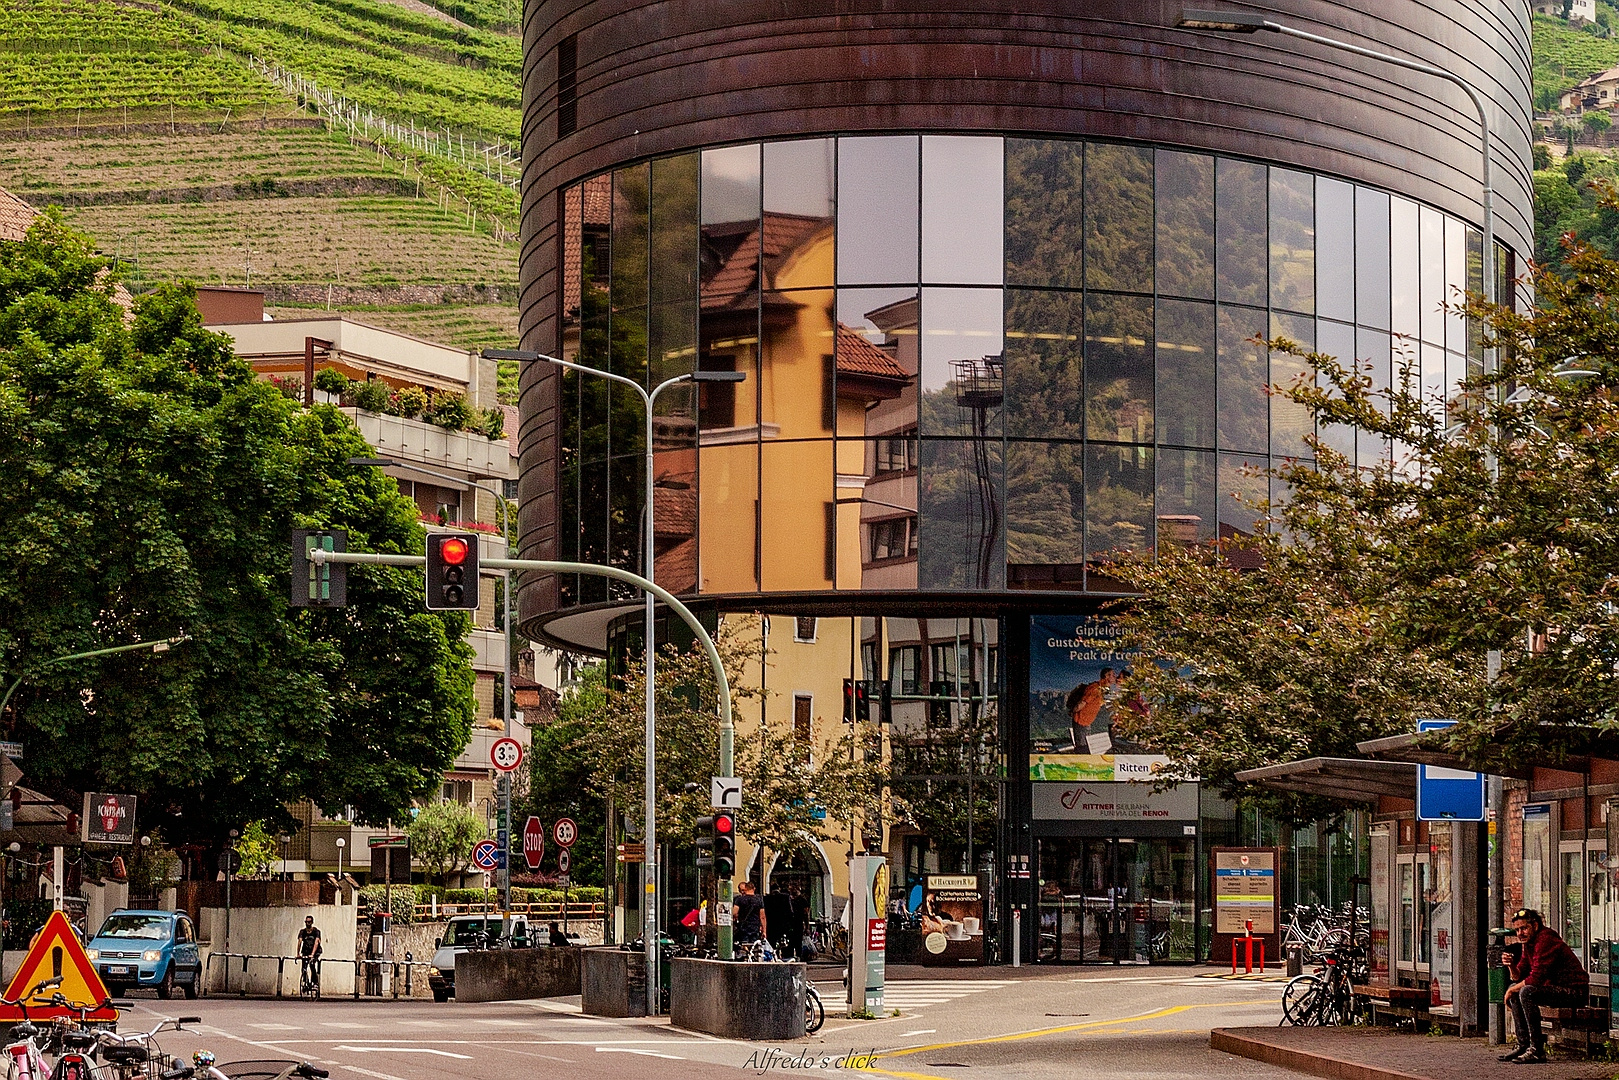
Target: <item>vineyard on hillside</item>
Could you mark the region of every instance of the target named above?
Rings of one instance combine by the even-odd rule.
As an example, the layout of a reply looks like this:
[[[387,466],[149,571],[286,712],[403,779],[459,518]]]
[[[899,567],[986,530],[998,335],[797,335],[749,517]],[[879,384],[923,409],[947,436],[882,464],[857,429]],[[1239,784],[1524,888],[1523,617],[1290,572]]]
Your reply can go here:
[[[1559,19],[1537,14],[1533,22],[1533,65],[1534,89],[1537,107],[1545,108],[1559,95],[1586,77],[1619,64],[1619,38],[1600,38],[1589,31],[1571,26]]]

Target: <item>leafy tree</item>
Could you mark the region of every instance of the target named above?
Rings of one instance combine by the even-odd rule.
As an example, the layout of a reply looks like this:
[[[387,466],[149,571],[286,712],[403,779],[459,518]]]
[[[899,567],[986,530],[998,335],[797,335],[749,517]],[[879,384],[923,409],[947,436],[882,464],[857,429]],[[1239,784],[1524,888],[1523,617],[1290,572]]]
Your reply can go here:
[[[607,704],[606,665],[598,664],[583,669],[576,683],[561,695],[553,722],[532,729],[532,742],[517,775],[514,790],[514,822],[535,814],[550,827],[559,817],[570,817],[579,827],[578,840],[573,844],[570,875],[579,884],[602,885],[607,805],[602,794],[591,786],[591,764],[587,750],[590,732]]]
[[[289,528],[320,525],[348,528],[351,549],[417,553],[423,543],[413,504],[380,472],[346,465],[369,448],[348,419],[330,406],[301,410],[234,356],[228,338],[203,331],[190,289],[169,286],[136,301],[132,317],[115,303],[106,265],[87,240],[46,215],[21,243],[0,244],[0,473],[0,553],[29,571],[0,581],[0,669],[26,677],[13,702],[12,733],[28,745],[29,776],[42,789],[65,798],[85,789],[140,793],[144,821],[177,842],[216,843],[246,820],[287,827],[285,803],[308,796],[334,814],[350,806],[361,822],[402,815],[414,797],[429,792],[470,736],[474,705],[465,616],[423,612],[418,570],[351,567],[347,610],[289,610]],[[45,667],[41,662],[72,652],[186,634],[190,641],[160,657],[140,652]]]
[[[1609,299],[1619,293],[1619,264],[1592,245],[1571,241],[1564,254],[1568,278],[1542,271],[1532,280],[1536,307],[1526,314],[1469,301],[1464,313],[1482,324],[1500,362],[1494,371],[1480,366],[1451,403],[1425,400],[1408,370],[1393,388],[1375,387],[1358,365],[1319,354],[1309,357],[1322,376],[1284,389],[1327,425],[1351,426],[1398,447],[1396,463],[1358,467],[1316,439],[1316,464],[1285,466],[1290,496],[1253,544],[1264,568],[1239,574],[1206,551],[1171,552],[1154,564],[1142,558],[1119,568],[1145,592],[1144,601],[1123,614],[1129,635],[1159,663],[1138,665],[1134,686],[1144,701],[1120,726],[1173,756],[1181,768],[1225,781],[1238,766],[1348,749],[1358,738],[1411,727],[1423,716],[1454,716],[1460,723],[1448,740],[1473,767],[1496,772],[1508,761],[1557,761],[1580,732],[1619,722],[1619,613],[1612,600],[1619,556],[1619,316]],[[1490,654],[1500,656],[1499,678],[1487,679]],[[1603,195],[1602,213],[1616,211],[1612,191]]]
[[[268,874],[279,857],[279,845],[277,839],[262,820],[247,823],[242,829],[240,836],[234,841],[233,848],[240,860],[239,876],[255,878]]]
[[[1540,171],[1551,168],[1552,162],[1549,149],[1542,143],[1536,142],[1532,148],[1533,166],[1536,171]]]
[[[412,855],[437,874],[442,884],[447,888],[449,875],[464,868],[470,860],[472,847],[486,836],[485,826],[473,809],[458,802],[442,800],[421,808],[409,825],[408,832]]]
[[[1584,114],[1580,123],[1591,136],[1600,136],[1609,130],[1612,125],[1612,116],[1605,111],[1593,110]]]

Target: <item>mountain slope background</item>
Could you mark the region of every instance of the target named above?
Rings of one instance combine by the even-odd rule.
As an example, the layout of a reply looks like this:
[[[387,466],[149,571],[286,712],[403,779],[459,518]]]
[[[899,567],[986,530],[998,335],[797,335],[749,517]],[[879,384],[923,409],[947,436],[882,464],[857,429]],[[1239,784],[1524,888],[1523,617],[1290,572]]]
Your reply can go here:
[[[38,207],[58,205],[71,225],[91,233],[136,293],[173,279],[263,288],[273,315],[340,310],[377,325],[467,348],[516,343],[517,173],[521,51],[516,0],[442,0],[442,8],[413,0],[0,0],[0,184]]]

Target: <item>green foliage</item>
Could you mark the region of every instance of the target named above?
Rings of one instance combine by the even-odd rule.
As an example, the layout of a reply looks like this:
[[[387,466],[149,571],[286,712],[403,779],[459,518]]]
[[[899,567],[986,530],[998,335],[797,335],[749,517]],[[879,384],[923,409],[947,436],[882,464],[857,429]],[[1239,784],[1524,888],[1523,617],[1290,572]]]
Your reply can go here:
[[[1552,168],[1552,160],[1549,148],[1543,144],[1536,142],[1532,148],[1533,168],[1538,171]]]
[[[364,907],[371,912],[391,911],[393,915],[393,924],[397,926],[410,925],[415,922],[415,905],[419,902],[425,902],[425,897],[420,897],[417,885],[395,883],[390,887],[380,883],[366,885],[360,892]]]
[[[233,844],[234,850],[241,861],[239,876],[255,878],[268,873],[279,858],[280,848],[277,838],[262,821],[254,821],[246,824]]]
[[[432,424],[452,430],[461,430],[467,428],[472,418],[471,408],[463,395],[451,393],[432,394],[429,405],[422,415],[422,419]]]
[[[569,817],[579,826],[580,834],[572,849],[571,877],[580,882],[597,885],[603,882],[606,809],[605,798],[591,787],[591,759],[588,752],[589,734],[607,708],[606,665],[598,664],[583,669],[577,681],[562,694],[554,721],[532,728],[532,742],[516,777],[514,792],[514,821],[526,820],[529,815],[538,816],[548,827],[561,817]],[[548,846],[547,865],[554,865],[554,845]]]
[[[332,394],[341,394],[349,390],[352,381],[337,368],[324,368],[315,373],[315,388],[324,392]]]
[[[413,504],[376,470],[350,467],[346,459],[371,452],[344,414],[325,405],[302,410],[234,357],[227,337],[204,332],[190,290],[169,286],[139,300],[127,324],[89,242],[47,214],[21,243],[0,245],[0,473],[0,553],[33,569],[0,582],[0,667],[26,677],[14,700],[13,732],[30,745],[29,777],[48,793],[111,789],[141,794],[144,820],[178,843],[213,843],[248,820],[282,826],[287,802],[311,797],[333,813],[351,805],[362,823],[401,816],[413,797],[428,793],[468,739],[475,710],[466,617],[423,612],[419,571],[358,567],[348,570],[349,608],[339,612],[289,609],[289,529],[309,526],[346,527],[353,550],[419,551],[423,540]],[[39,668],[46,657],[185,633],[191,640],[159,657],[142,652]]]
[[[472,847],[486,836],[485,824],[472,809],[458,802],[445,800],[430,804],[420,809],[408,828],[412,855],[437,875],[447,885],[449,874],[465,867],[471,859]]]
[[[395,392],[389,404],[389,411],[408,418],[420,417],[428,406],[428,395],[421,387],[407,386]]]
[[[1557,96],[1588,76],[1619,64],[1619,41],[1598,36],[1590,30],[1570,26],[1567,22],[1551,16],[1534,15],[1532,28],[1533,82],[1537,101],[1544,95]]]
[[[346,389],[348,398],[355,407],[375,412],[388,411],[391,398],[390,387],[385,381],[378,379],[351,382]]]
[[[1619,180],[1619,161],[1610,152],[1582,151],[1565,158],[1559,165],[1534,173],[1536,258],[1541,265],[1561,275],[1568,273],[1566,242],[1570,239],[1586,244],[1604,253],[1613,254],[1619,244],[1619,214],[1601,202],[1605,186]]]

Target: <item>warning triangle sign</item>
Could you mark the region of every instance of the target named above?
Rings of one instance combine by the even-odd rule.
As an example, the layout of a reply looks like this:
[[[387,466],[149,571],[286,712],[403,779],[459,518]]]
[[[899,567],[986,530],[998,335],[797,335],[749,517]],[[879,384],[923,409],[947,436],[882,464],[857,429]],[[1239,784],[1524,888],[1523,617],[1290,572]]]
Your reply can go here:
[[[56,1017],[77,1017],[79,1012],[63,1005],[51,1005],[49,1000],[58,993],[68,1002],[101,1003],[109,998],[108,992],[63,912],[54,911],[38,934],[3,996],[7,1001],[15,1001],[44,981],[60,978],[60,984],[27,1001],[27,1017],[31,1020]],[[117,1021],[117,1009],[99,1007],[86,1012],[85,1019]],[[18,1021],[24,1018],[22,1008],[10,1005],[0,1005],[0,1021]]]

